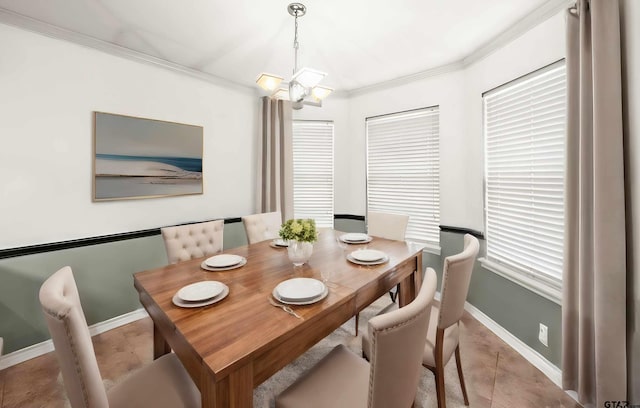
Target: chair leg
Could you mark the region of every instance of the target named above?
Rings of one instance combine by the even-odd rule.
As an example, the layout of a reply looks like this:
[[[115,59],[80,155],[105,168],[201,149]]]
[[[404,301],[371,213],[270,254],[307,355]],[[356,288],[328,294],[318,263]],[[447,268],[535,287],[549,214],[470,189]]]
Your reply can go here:
[[[459,379],[460,384],[464,399],[464,402],[467,407],[469,404],[463,373],[461,365],[460,352],[459,345],[458,345],[455,350],[455,355],[456,363]]]
[[[357,338],[358,334],[359,318],[359,313],[357,313],[355,317],[355,335]]]
[[[444,330],[439,328],[438,327],[436,334],[435,361],[435,369],[434,373],[435,377],[436,389],[438,408],[446,408],[444,377],[443,345],[444,341]]]

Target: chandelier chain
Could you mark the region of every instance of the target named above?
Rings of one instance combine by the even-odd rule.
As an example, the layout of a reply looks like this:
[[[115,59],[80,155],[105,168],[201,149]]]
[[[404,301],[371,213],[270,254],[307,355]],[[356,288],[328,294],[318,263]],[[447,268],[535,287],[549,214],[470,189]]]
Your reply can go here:
[[[295,30],[293,47],[294,49],[294,67],[293,71],[294,75],[297,70],[298,50],[299,46],[298,39],[298,13],[296,10],[295,15]]]

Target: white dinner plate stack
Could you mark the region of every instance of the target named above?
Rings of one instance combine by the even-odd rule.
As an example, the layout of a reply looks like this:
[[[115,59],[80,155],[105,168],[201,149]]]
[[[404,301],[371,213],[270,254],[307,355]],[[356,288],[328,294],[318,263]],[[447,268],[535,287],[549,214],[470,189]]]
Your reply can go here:
[[[294,278],[282,282],[275,287],[272,293],[275,299],[282,303],[296,305],[306,305],[315,303],[325,298],[328,294],[328,289],[324,283],[316,279],[308,278]]]
[[[288,241],[280,238],[276,239],[274,239],[269,245],[275,248],[285,248],[289,246]]]
[[[381,251],[372,249],[362,249],[354,251],[347,255],[347,259],[351,262],[361,265],[378,265],[386,262],[390,259],[387,254]]]
[[[350,244],[360,244],[367,243],[372,241],[372,237],[366,234],[362,233],[348,233],[340,236],[340,240],[343,242]]]
[[[234,269],[244,266],[247,262],[246,258],[238,255],[228,254],[219,254],[211,257],[205,260],[201,265],[203,269],[211,271],[222,271]]]
[[[194,308],[206,306],[213,304],[225,298],[229,292],[228,286],[221,282],[215,281],[201,281],[183,287],[175,294],[172,300],[175,305],[178,306],[188,308]]]

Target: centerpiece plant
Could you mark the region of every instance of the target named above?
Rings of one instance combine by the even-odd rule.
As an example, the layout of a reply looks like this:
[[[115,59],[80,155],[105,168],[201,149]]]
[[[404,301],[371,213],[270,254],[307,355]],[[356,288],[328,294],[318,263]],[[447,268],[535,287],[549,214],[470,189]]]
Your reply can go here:
[[[315,220],[311,219],[288,219],[281,227],[279,234],[281,238],[288,241],[288,248],[287,248],[289,259],[293,262],[294,266],[300,266],[307,262],[311,256],[313,251],[313,243],[317,240],[318,234],[316,229]]]
[[[296,241],[314,243],[317,239],[317,234],[315,220],[311,219],[288,219],[280,228],[279,235],[282,239],[290,241],[292,240]]]

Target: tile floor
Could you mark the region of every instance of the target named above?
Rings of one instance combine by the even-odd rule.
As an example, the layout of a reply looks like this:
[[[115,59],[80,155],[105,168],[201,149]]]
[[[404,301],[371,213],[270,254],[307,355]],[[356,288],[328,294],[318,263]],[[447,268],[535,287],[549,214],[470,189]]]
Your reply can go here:
[[[480,323],[469,315],[465,313],[461,334],[461,347],[464,373],[468,388],[471,407],[490,408],[580,408],[578,404],[555,385],[543,374]],[[6,369],[0,372],[0,408],[47,407],[66,407],[67,403],[57,362],[54,353],[50,353]],[[114,382],[127,373],[150,361],[152,357],[152,324],[149,317],[94,337],[94,346],[103,378],[107,382]],[[455,364],[452,358],[449,364]]]

